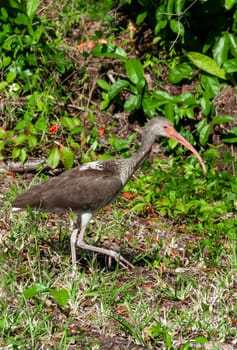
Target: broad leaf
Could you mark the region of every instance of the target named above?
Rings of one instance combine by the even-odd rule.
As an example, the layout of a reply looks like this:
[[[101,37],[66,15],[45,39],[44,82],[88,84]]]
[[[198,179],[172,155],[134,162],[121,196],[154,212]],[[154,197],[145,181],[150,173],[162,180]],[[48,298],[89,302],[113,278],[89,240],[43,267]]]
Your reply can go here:
[[[226,115],[222,115],[224,116],[218,116],[213,118],[211,122],[213,125],[214,123],[214,125],[227,123],[233,121],[233,117]]]
[[[33,18],[34,15],[36,10],[37,10],[38,6],[39,6],[40,0],[27,0],[26,3],[26,11],[27,15],[29,18]]]
[[[18,13],[16,18],[15,18],[14,22],[19,25],[26,25],[24,26],[28,25],[29,21],[28,17],[24,14],[22,13]]]
[[[16,72],[12,71],[10,71],[7,75],[6,79],[7,83],[12,83],[14,80],[16,76]]]
[[[199,103],[202,109],[202,114],[203,112],[204,116],[207,116],[210,112],[212,104],[211,103],[209,99],[204,95],[205,96],[203,96],[199,99]]]
[[[0,81],[0,91],[4,90],[5,88],[8,84],[6,81],[2,81],[1,83]]]
[[[96,82],[103,90],[108,91],[110,90],[110,85],[105,80],[101,79],[97,79]]]
[[[233,137],[229,136],[231,137],[226,137],[222,139],[223,142],[228,143],[237,143],[237,137]]]
[[[229,40],[229,44],[231,53],[233,56],[237,58],[237,38],[234,34],[228,33],[226,34]]]
[[[181,80],[186,79],[190,80],[193,76],[193,69],[189,64],[185,62],[174,67],[170,72],[168,76],[168,81],[173,84],[176,84],[180,82]]]
[[[230,59],[226,61],[223,65],[224,70],[225,68],[226,73],[230,73],[228,74],[232,73],[237,72],[237,58],[232,58],[234,59]]]
[[[61,120],[62,125],[71,131],[75,129],[77,127],[81,125],[81,120],[78,118],[62,117],[60,117],[60,122]]]
[[[46,128],[47,123],[46,119],[44,115],[41,115],[37,120],[35,124],[35,128],[40,131],[44,131]]]
[[[119,80],[117,81],[113,84],[112,85],[109,92],[108,91],[108,96],[111,101],[115,96],[119,94],[120,91],[129,86],[129,82],[126,80]]]
[[[68,290],[64,288],[62,289],[60,289],[50,288],[49,291],[51,295],[60,306],[65,307],[68,302],[69,298],[69,294]]]
[[[233,6],[237,4],[237,1],[235,0],[225,0],[225,6],[226,10],[228,10],[232,9]]]
[[[74,160],[74,152],[66,147],[64,146],[59,149],[60,155],[60,159],[62,162],[65,168],[68,169],[72,168]]]
[[[99,44],[94,47],[92,51],[94,56],[99,57],[106,57],[123,59],[126,58],[127,55],[125,51],[120,47],[116,46],[112,44]]]
[[[26,288],[23,293],[23,296],[28,299],[28,298],[32,298],[33,297],[38,296],[39,293],[43,292],[48,291],[48,289],[45,285],[37,283],[34,284],[30,287]]]
[[[141,13],[137,16],[136,21],[136,25],[138,25],[138,26],[143,23],[145,19],[147,16],[147,11]]]
[[[208,56],[205,55],[198,52],[189,52],[188,51],[187,56],[194,65],[200,69],[212,75],[213,75],[222,79],[226,79],[225,74],[225,70],[218,65],[216,61]]]
[[[173,19],[170,22],[170,27],[172,31],[176,34],[180,35],[182,37],[184,36],[185,30],[183,25],[180,21]]]
[[[50,150],[47,160],[47,164],[52,168],[55,169],[58,165],[60,161],[60,153],[58,147],[55,147]]]
[[[203,119],[202,121],[198,123],[197,128],[199,133],[199,137],[201,145],[205,145],[207,142],[210,134],[211,126],[209,123],[208,125],[206,119]]]
[[[129,112],[135,109],[139,109],[141,102],[141,96],[139,95],[133,95],[129,97],[126,101],[124,105],[124,110],[127,112]]]
[[[204,93],[205,97],[206,98],[210,99],[214,97],[220,92],[220,88],[221,88],[219,80],[215,77],[204,74],[201,74],[200,77],[200,81],[204,89]]]
[[[25,162],[27,158],[27,154],[25,150],[25,149],[22,148],[20,151],[19,161],[20,160],[23,164]]]
[[[220,67],[226,61],[228,57],[229,41],[227,35],[222,35],[224,36],[219,37],[214,46],[212,52],[213,52],[213,56],[215,60],[218,64]]]
[[[182,102],[184,105],[188,106],[193,105],[197,103],[197,101],[194,95],[190,93],[182,93],[181,95],[177,96],[177,102]]]
[[[133,58],[132,59],[126,60],[125,65],[126,73],[132,83],[138,87],[138,89],[142,89],[144,87],[145,83],[144,74],[144,70],[142,65],[137,59]]]

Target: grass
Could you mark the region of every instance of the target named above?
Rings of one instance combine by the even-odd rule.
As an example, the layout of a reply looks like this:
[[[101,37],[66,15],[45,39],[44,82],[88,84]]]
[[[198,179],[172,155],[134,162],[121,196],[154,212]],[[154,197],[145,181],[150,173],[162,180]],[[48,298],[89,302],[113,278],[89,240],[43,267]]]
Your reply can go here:
[[[128,271],[120,268],[114,264],[110,270],[104,258],[78,251],[79,261],[76,279],[72,278],[69,243],[70,219],[64,215],[24,213],[14,215],[9,211],[10,205],[6,197],[5,207],[1,209],[1,237],[0,254],[1,258],[0,305],[1,312],[0,323],[0,344],[1,348],[32,349],[79,349],[107,349],[114,347],[120,349],[220,349],[228,344],[234,348],[237,334],[236,327],[237,322],[236,243],[234,227],[235,217],[231,215],[224,217],[226,232],[218,230],[218,222],[215,230],[207,219],[199,223],[192,212],[183,219],[181,215],[173,214],[173,219],[158,215],[156,211],[133,211],[133,200],[121,199],[95,216],[88,230],[87,238],[91,243],[116,248],[120,247],[124,255],[136,264],[134,271]],[[167,186],[175,170],[171,167],[160,171],[160,182]],[[148,164],[128,185],[127,190],[132,190],[148,170]],[[8,198],[13,198],[17,185],[13,185]],[[190,193],[193,191],[198,182],[190,183]],[[147,188],[145,181],[139,192]],[[203,195],[202,200],[208,200],[208,195]],[[158,171],[150,167],[150,173]],[[186,198],[187,204],[191,198]],[[204,237],[203,225],[206,233]]]
[[[134,271],[127,271],[113,263],[111,269],[105,257],[78,250],[78,267],[76,277],[72,278],[70,247],[71,218],[66,215],[40,214],[31,212],[11,213],[11,204],[17,193],[40,180],[37,174],[34,179],[26,174],[17,177],[11,173],[0,173],[0,191],[4,206],[0,208],[0,349],[83,349],[87,350],[126,349],[173,349],[177,350],[204,349],[235,349],[237,336],[237,298],[236,195],[237,183],[233,158],[225,154],[220,160],[218,150],[213,146],[203,154],[209,171],[205,177],[193,157],[184,160],[181,148],[177,152],[178,156],[163,157],[146,162],[125,188],[126,196],[122,196],[112,205],[95,215],[88,229],[86,239],[92,244],[118,250],[135,265]],[[111,15],[103,17],[100,13],[110,7],[111,1],[104,2],[104,9],[95,2],[71,1],[56,2],[57,15],[49,2],[41,2],[39,12],[47,17],[42,23],[47,35],[51,38],[48,43],[49,52],[43,55],[44,60],[31,65],[33,81],[26,76],[20,76],[21,83],[16,93],[11,88],[11,74],[7,82],[9,96],[3,94],[4,111],[0,147],[4,157],[25,160],[27,146],[30,155],[47,156],[55,140],[65,145],[65,158],[69,158],[69,149],[74,151],[80,161],[86,161],[117,154],[126,155],[133,141],[132,131],[119,112],[113,117],[111,110],[99,111],[102,90],[95,88],[96,78],[106,78],[107,71],[103,65],[89,53],[87,58],[77,52],[76,47],[80,42],[103,36],[104,30],[111,37],[117,30],[118,19],[111,21]],[[183,100],[158,110],[172,115],[174,107],[182,114],[185,107],[193,119],[192,111],[201,115],[198,105],[191,99],[190,106],[183,107]],[[124,102],[129,95],[122,100],[120,94],[110,103],[113,111],[121,111]],[[157,72],[156,64],[149,72],[155,86],[163,74]],[[86,28],[81,37],[73,36],[80,24]],[[43,35],[36,48],[46,49]],[[121,38],[131,43],[133,53],[133,43],[123,36],[127,30],[120,28]],[[59,50],[60,43],[68,50],[66,56]],[[28,33],[21,30],[22,43],[26,41]],[[152,68],[155,62],[165,62],[154,57],[150,63]],[[181,130],[190,134],[190,142],[194,141],[191,130]],[[28,52],[29,44],[21,48],[23,53]],[[84,25],[86,18],[92,19],[88,27]],[[97,18],[104,17],[104,23],[96,23]],[[56,134],[49,131],[51,126],[56,127]],[[120,74],[120,64],[113,69]],[[175,92],[179,96],[181,89],[180,85]],[[107,61],[102,58],[106,65],[114,61]],[[166,82],[162,80],[158,83],[165,86]],[[12,32],[17,23],[13,21]],[[95,75],[99,68],[101,75]],[[16,55],[20,48],[16,45]],[[6,32],[6,41],[10,35]]]

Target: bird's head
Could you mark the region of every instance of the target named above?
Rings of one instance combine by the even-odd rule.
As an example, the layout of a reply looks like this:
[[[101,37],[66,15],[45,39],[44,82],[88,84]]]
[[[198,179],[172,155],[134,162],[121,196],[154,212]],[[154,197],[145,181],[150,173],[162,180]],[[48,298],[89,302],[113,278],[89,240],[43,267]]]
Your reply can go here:
[[[175,140],[187,148],[195,155],[199,162],[202,168],[204,173],[206,173],[206,168],[204,163],[202,159],[198,153],[192,145],[180,134],[176,131],[172,123],[167,119],[163,117],[155,117],[148,122],[146,126],[147,131],[148,135],[150,132],[156,139],[160,136],[162,136],[170,138]]]

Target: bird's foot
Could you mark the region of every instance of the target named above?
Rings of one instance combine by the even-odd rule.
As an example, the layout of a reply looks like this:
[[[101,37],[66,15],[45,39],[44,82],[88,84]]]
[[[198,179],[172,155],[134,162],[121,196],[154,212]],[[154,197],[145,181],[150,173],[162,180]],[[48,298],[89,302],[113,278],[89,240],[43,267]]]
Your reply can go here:
[[[76,256],[75,245],[76,245],[82,249],[84,249],[95,252],[100,254],[109,256],[109,266],[111,266],[111,260],[112,258],[120,265],[125,268],[133,269],[134,265],[132,264],[122,256],[119,252],[112,250],[94,246],[89,244],[85,243],[83,239],[84,231],[85,228],[82,228],[80,232],[78,239],[77,236],[77,232],[78,231],[74,230],[71,236],[71,242],[72,260],[73,266],[76,262]]]
[[[135,266],[132,264],[121,255],[118,252],[110,250],[107,252],[111,253],[107,255],[109,255],[109,267],[111,267],[112,258],[120,265],[125,268],[129,269],[133,269]]]

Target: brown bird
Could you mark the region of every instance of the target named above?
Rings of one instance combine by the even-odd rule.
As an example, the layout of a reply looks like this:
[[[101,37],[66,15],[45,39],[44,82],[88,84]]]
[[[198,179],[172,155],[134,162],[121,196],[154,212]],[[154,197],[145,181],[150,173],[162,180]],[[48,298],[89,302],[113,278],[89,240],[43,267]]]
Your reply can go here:
[[[121,266],[131,268],[135,267],[119,253],[115,251],[94,246],[84,243],[84,236],[86,227],[94,213],[112,202],[119,194],[129,179],[136,170],[148,157],[152,146],[159,136],[164,136],[175,140],[190,150],[197,158],[205,174],[206,170],[203,160],[193,146],[176,131],[170,121],[162,117],[155,117],[149,121],[143,130],[141,146],[137,153],[126,159],[120,159],[96,161],[81,165],[66,171],[56,177],[52,178],[41,184],[34,186],[29,190],[16,197],[13,203],[13,211],[18,211],[30,207],[34,210],[46,212],[63,213],[72,211],[77,213],[77,218],[78,228],[74,229],[70,238],[72,264],[76,267],[76,246],[95,252],[107,255],[111,258],[115,259]]]

